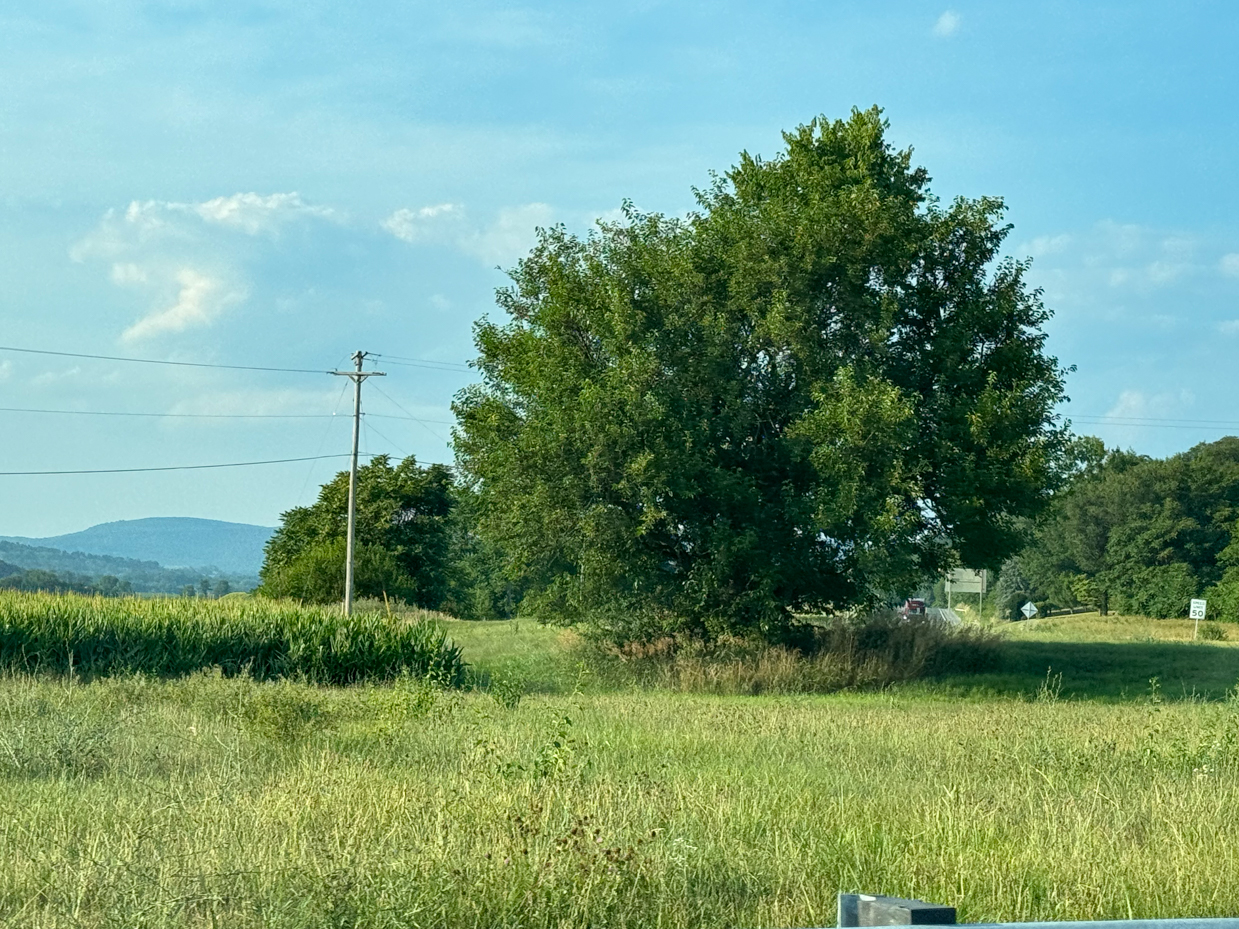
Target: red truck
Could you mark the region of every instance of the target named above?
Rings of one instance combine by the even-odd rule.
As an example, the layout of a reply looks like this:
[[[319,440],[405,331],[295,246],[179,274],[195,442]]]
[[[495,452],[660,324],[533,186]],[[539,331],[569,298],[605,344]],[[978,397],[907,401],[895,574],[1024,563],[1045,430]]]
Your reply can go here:
[[[906,618],[917,616],[924,617],[927,612],[924,600],[911,598],[906,600],[900,611],[901,617]]]

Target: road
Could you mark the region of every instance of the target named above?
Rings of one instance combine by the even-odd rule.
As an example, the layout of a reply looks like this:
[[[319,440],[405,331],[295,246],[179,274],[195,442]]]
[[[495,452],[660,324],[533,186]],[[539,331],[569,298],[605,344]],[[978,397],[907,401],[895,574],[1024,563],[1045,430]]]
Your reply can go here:
[[[961,625],[961,618],[953,609],[947,608],[931,608],[927,611],[931,617],[937,619],[950,625],[956,626]]]

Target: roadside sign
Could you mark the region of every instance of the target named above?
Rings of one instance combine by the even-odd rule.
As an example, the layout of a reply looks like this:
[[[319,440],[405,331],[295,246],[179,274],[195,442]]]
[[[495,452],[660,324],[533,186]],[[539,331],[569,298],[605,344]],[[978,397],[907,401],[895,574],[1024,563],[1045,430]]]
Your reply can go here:
[[[1206,607],[1207,601],[1204,599],[1191,599],[1190,606],[1189,618],[1196,620],[1204,619],[1206,616]]]
[[[1038,611],[1037,607],[1030,601],[1025,603],[1020,612],[1028,619],[1032,619],[1037,615]]]

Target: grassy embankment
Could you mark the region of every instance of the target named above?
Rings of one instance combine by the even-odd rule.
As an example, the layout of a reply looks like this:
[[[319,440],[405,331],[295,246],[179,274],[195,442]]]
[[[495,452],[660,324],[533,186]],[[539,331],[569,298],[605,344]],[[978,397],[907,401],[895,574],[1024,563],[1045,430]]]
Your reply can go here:
[[[11,674],[0,684],[0,923],[28,926],[807,926],[833,923],[833,894],[842,888],[912,895],[959,905],[961,920],[1236,915],[1239,897],[1239,712],[1234,701],[1181,698],[1194,689],[1220,699],[1239,676],[1239,652],[1232,643],[1174,641],[1180,626],[1078,617],[1012,627],[1007,666],[976,688],[963,679],[834,696],[723,697],[620,688],[582,671],[569,634],[528,623],[446,625],[468,660],[497,679],[523,679],[541,692],[499,701],[482,692],[444,691],[412,681],[338,688],[200,674],[165,681],[123,675],[93,681]],[[1089,664],[1125,645],[1160,648],[1161,692],[1134,677],[1142,668],[1105,673]],[[1046,656],[1063,682],[1044,687]]]

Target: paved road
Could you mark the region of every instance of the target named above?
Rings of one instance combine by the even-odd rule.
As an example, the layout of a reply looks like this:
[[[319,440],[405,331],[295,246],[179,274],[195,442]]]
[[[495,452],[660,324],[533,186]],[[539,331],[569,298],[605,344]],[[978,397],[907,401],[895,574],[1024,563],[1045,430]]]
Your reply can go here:
[[[946,608],[929,608],[928,612],[931,617],[942,621],[948,624],[957,626],[961,624],[961,619],[957,613],[952,609]]]

